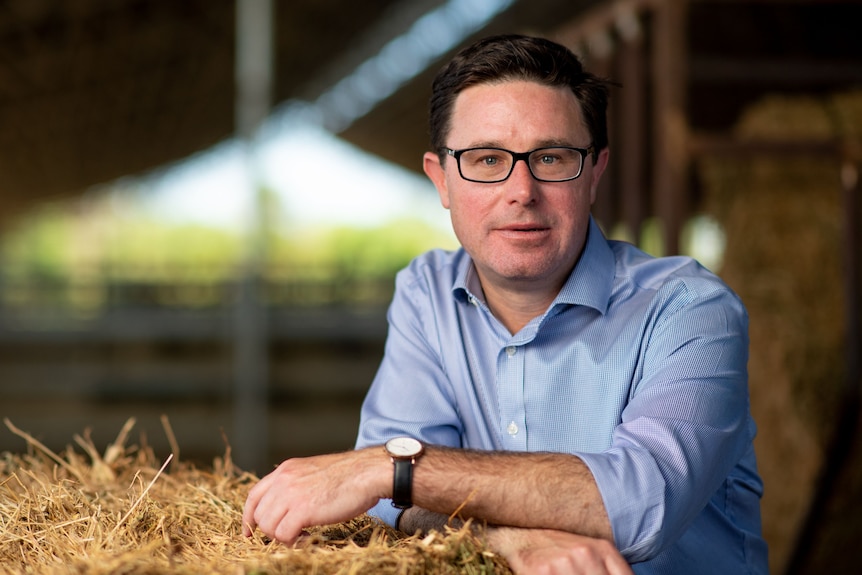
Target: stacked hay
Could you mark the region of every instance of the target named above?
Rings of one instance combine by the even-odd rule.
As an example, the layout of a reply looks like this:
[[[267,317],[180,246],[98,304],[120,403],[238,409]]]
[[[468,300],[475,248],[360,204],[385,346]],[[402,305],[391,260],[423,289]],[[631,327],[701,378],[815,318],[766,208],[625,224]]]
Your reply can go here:
[[[59,456],[7,421],[9,429],[26,439],[30,449],[23,455],[4,453],[0,459],[0,563],[3,573],[61,575],[80,574],[179,575],[210,574],[401,574],[511,573],[502,558],[486,550],[469,528],[429,534],[426,538],[406,537],[364,515],[347,523],[311,529],[305,541],[293,549],[268,540],[258,533],[252,538],[242,537],[240,522],[247,491],[258,479],[233,467],[229,451],[207,471],[169,459],[161,465],[147,446],[125,447],[132,420],[121,432],[116,441],[101,455],[86,434],[74,438],[83,453],[70,447]]]
[[[752,408],[759,430],[756,446],[760,470],[766,484],[763,505],[764,533],[769,543],[772,572],[783,572],[805,514],[835,426],[845,374],[845,314],[843,270],[844,240],[840,157],[811,153],[753,154],[705,158],[697,168],[705,188],[707,210],[718,217],[726,231],[727,245],[721,275],[743,298],[750,313],[751,355],[749,365]],[[802,144],[858,138],[862,133],[862,91],[829,97],[770,97],[747,111],[737,125],[736,136],[740,142],[796,142]]]

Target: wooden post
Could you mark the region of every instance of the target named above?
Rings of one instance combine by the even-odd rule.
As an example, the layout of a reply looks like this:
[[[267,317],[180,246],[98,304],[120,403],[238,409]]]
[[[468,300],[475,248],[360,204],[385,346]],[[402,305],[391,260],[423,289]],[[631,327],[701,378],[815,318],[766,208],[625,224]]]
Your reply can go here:
[[[613,167],[614,157],[611,153],[611,164],[602,177],[597,188],[596,200],[592,208],[592,212],[597,221],[605,228],[606,233],[610,232],[615,224],[618,214],[618,202],[615,194],[616,186],[616,171]],[[593,32],[592,37],[587,40],[590,46],[589,59],[586,68],[592,73],[601,78],[608,78],[612,75],[614,46],[609,30],[601,28]],[[613,138],[610,134],[614,132],[614,115],[611,110],[616,104],[611,97],[608,116],[608,129],[611,142],[611,149],[613,149]],[[589,157],[586,161],[593,161]]]
[[[845,145],[841,168],[842,195],[844,214],[845,314],[846,318],[845,333],[845,377],[839,410],[835,418],[835,427],[826,450],[826,457],[805,517],[798,531],[795,545],[788,561],[785,575],[823,572],[822,549],[836,549],[825,542],[824,533],[843,524],[835,516],[835,502],[848,498],[845,476],[852,467],[854,453],[858,453],[860,437],[860,407],[862,403],[862,378],[860,374],[860,358],[862,354],[862,308],[862,258],[860,252],[862,241],[862,185],[859,178],[862,173],[862,157],[857,146]]]
[[[654,13],[653,48],[653,128],[654,132],[653,185],[656,212],[662,223],[663,252],[667,255],[679,253],[679,242],[682,225],[689,209],[686,192],[688,163],[687,146],[688,128],[686,118],[686,60],[687,0],[666,0],[656,5]]]
[[[648,152],[646,134],[646,101],[647,87],[645,69],[644,35],[636,12],[622,13],[616,23],[622,40],[618,55],[619,74],[622,85],[618,99],[619,125],[621,129],[617,132],[618,142],[614,147],[616,154],[612,155],[612,161],[616,164],[619,175],[621,206],[621,218],[632,238],[637,243],[640,238],[642,225],[647,215],[646,157]]]

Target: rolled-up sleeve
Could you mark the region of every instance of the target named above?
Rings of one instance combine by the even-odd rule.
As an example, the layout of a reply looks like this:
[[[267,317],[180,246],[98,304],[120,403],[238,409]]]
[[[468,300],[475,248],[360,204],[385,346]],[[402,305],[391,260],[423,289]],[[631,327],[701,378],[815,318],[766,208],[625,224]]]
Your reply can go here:
[[[750,447],[754,429],[749,414],[747,379],[748,341],[748,320],[744,307],[729,289],[712,289],[716,284],[696,285],[683,283],[668,293],[657,293],[654,319],[648,328],[640,358],[640,378],[632,385],[630,401],[622,412],[622,422],[615,430],[611,447],[603,452],[578,454],[592,471],[608,512],[617,546],[630,562],[650,559],[676,540],[698,515]]]
[[[381,445],[391,438],[404,435],[414,437],[427,444],[460,447],[461,421],[458,415],[450,384],[439,357],[439,336],[436,327],[441,318],[432,305],[435,299],[421,280],[423,275],[431,272],[423,270],[419,262],[414,262],[413,267],[397,275],[395,295],[387,313],[389,326],[384,357],[363,404],[356,448]],[[392,507],[390,499],[383,499],[369,513],[394,527],[400,510]]]

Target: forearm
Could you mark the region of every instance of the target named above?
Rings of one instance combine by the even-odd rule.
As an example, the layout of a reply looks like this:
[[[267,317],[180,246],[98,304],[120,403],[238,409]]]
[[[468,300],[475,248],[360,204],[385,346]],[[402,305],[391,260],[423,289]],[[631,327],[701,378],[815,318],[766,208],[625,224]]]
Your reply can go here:
[[[415,506],[407,509],[402,512],[396,526],[401,531],[408,534],[420,533],[424,534],[434,530],[442,532],[444,527],[448,525],[455,528],[459,528],[464,524],[460,518],[441,513],[434,512]]]
[[[623,575],[633,575],[631,568],[612,542],[602,539],[594,538],[563,531],[544,529],[527,529],[507,527],[488,528],[484,534],[487,545],[506,559],[509,565],[516,574],[549,573]]]
[[[490,549],[504,558],[515,573],[522,574],[553,571],[576,574],[585,573],[598,573],[616,575],[632,575],[631,569],[611,541],[556,530],[490,526],[473,523],[472,528],[476,535],[481,538]],[[433,529],[441,531],[446,524],[458,529],[464,525],[459,518],[436,513],[414,506],[403,513],[399,522],[400,529],[409,533],[424,533]]]
[[[560,530],[613,541],[613,535],[607,513],[594,479],[586,465],[577,457],[565,454],[481,452],[446,448],[430,447],[416,465],[414,476],[414,501],[417,506],[447,516],[457,512],[460,517],[476,519],[492,525]],[[402,528],[422,526],[414,522],[430,520],[417,512],[404,514]]]

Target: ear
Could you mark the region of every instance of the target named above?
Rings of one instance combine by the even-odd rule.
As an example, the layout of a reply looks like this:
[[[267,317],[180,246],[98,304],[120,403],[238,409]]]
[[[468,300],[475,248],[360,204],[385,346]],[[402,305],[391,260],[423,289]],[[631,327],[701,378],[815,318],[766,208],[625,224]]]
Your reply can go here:
[[[596,199],[599,182],[608,164],[609,158],[609,148],[607,146],[599,152],[597,160],[592,166],[591,172],[590,193],[590,203],[593,204]]]
[[[445,171],[440,162],[439,156],[432,152],[426,152],[423,157],[423,168],[425,173],[437,189],[442,204],[444,208],[449,209],[450,205]]]

